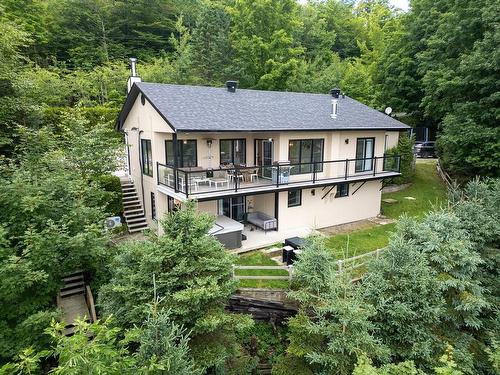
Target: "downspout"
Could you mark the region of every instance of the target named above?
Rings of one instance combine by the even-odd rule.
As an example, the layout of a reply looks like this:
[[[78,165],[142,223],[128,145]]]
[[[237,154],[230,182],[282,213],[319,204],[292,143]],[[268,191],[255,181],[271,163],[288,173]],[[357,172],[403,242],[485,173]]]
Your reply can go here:
[[[143,176],[143,157],[142,159],[143,151],[141,145],[141,136],[142,130],[138,130],[138,144],[139,156],[139,160],[141,172],[141,183],[142,201],[144,214],[146,214],[145,201],[144,193]]]

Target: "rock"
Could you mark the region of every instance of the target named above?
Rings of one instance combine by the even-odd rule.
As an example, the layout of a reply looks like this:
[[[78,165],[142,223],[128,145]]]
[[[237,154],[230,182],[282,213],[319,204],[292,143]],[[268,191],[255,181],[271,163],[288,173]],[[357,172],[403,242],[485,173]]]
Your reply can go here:
[[[388,198],[384,199],[382,199],[382,202],[390,204],[393,204],[399,202],[396,199]]]

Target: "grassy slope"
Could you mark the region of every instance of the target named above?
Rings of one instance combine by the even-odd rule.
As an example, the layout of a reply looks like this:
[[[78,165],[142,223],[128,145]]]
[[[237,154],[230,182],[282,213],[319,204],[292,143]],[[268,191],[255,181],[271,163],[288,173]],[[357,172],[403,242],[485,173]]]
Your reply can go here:
[[[435,160],[418,160],[416,167],[416,173],[414,181],[412,185],[403,191],[393,193],[383,194],[383,198],[390,198],[395,199],[399,202],[393,204],[389,204],[382,202],[382,214],[393,219],[397,219],[403,214],[416,217],[421,217],[435,206],[438,206],[446,201],[446,188],[436,172]],[[348,233],[331,236],[328,240],[328,245],[334,252],[336,257],[341,258],[349,257],[361,254],[386,246],[388,243],[390,235],[396,224],[379,225],[375,224],[372,228],[364,229]],[[349,236],[349,250],[347,256],[345,256],[346,252],[347,242]],[[414,200],[408,200],[404,198],[409,196],[417,199]]]

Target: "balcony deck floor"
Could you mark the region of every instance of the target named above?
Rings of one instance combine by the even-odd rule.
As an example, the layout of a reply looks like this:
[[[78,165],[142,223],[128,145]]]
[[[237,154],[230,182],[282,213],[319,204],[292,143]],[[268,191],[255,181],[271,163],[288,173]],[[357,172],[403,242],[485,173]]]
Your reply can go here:
[[[348,178],[343,177],[322,178],[314,182],[310,180],[296,181],[291,181],[286,184],[281,184],[277,186],[269,179],[260,177],[252,182],[238,182],[238,188],[237,192],[233,183],[229,181],[223,184],[219,183],[217,186],[211,185],[207,182],[190,185],[190,191],[189,198],[208,200],[211,198],[215,199],[224,196],[231,196],[244,194],[261,193],[300,188],[310,188],[347,182],[351,183],[368,180],[374,180],[400,176],[399,172],[379,172],[375,175],[371,172],[369,173],[361,173],[349,176]],[[159,190],[174,197],[182,200],[186,200],[186,194],[181,191],[174,193],[174,189],[160,184],[158,186]]]

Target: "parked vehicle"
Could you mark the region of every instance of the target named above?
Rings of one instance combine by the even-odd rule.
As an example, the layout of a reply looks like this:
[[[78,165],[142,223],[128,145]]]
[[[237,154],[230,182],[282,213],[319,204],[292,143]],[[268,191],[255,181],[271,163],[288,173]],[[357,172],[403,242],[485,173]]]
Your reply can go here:
[[[435,141],[428,141],[426,142],[419,143],[414,146],[414,154],[418,157],[424,158],[427,157],[436,157]]]

